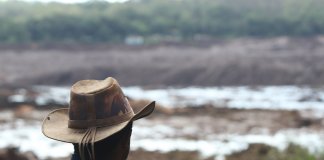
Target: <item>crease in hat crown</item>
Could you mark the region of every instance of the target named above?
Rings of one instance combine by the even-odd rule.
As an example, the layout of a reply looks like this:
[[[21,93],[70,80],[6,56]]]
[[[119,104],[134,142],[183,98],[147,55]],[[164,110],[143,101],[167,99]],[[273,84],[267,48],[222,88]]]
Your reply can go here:
[[[100,81],[101,80],[82,80],[77,82],[71,87],[71,91],[77,94],[94,94],[98,92],[100,92],[106,89],[109,89],[109,87],[112,87],[114,82],[118,84],[116,80],[114,78],[110,77],[109,77],[104,80]]]
[[[109,77],[104,80],[100,81],[96,80],[83,80],[79,81],[72,86],[71,91],[71,97],[69,111],[69,122],[68,124],[69,128],[78,128],[101,127],[114,125],[130,120],[135,115],[128,101],[124,95],[118,83],[115,79]]]

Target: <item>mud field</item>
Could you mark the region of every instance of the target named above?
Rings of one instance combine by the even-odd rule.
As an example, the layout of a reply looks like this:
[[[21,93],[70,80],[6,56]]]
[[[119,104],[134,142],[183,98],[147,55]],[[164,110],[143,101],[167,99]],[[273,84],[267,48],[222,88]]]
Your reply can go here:
[[[182,160],[192,159],[193,160],[222,160],[226,158],[230,160],[246,158],[257,158],[259,152],[266,152],[272,153],[287,148],[290,143],[298,144],[313,153],[324,147],[324,120],[323,116],[314,116],[314,110],[303,109],[297,110],[271,109],[257,108],[253,109],[221,107],[208,104],[196,106],[176,107],[178,106],[167,107],[158,103],[155,112],[149,117],[135,122],[133,129],[130,159],[138,159],[165,160],[171,159]],[[11,155],[13,160],[18,160],[22,159],[31,160],[39,159],[64,160],[69,159],[72,149],[72,145],[51,140],[41,134],[41,123],[43,119],[52,109],[57,108],[64,107],[68,104],[57,103],[60,101],[43,101],[42,105],[37,105],[37,96],[45,98],[43,95],[34,91],[26,91],[29,96],[26,102],[21,101],[2,103],[0,111],[0,137],[1,141],[0,146],[0,158],[6,159]],[[135,112],[138,112],[138,106],[143,106],[149,101],[130,98],[130,102]],[[3,100],[10,99],[14,96],[18,99],[17,91],[12,91],[8,89],[1,92]],[[35,103],[31,103],[31,96],[34,95]],[[18,93],[22,93],[21,88]],[[38,145],[35,149],[34,144]],[[126,88],[126,92],[130,93]],[[59,99],[66,99],[62,97]]]
[[[148,100],[156,100],[158,105],[154,113],[148,118],[139,121],[134,125],[129,159],[164,160],[260,160],[266,156],[280,155],[284,152],[291,153],[297,151],[305,155],[323,153],[324,143],[324,111],[323,107],[324,97],[324,37],[319,37],[298,39],[298,38],[279,37],[270,39],[248,39],[218,40],[203,43],[163,44],[152,46],[114,46],[108,45],[86,46],[0,46],[0,159],[27,160],[68,160],[72,152],[72,145],[49,140],[42,135],[40,129],[42,120],[51,109],[68,106],[69,86],[79,79],[103,79],[110,75],[118,79],[136,112],[137,106],[146,104]]]
[[[202,86],[225,85],[262,85],[305,84],[314,85],[323,84],[324,80],[324,62],[324,37],[305,38],[301,39],[295,38],[280,37],[269,39],[249,39],[217,40],[210,42],[204,42],[192,44],[162,44],[154,46],[113,46],[109,45],[87,46],[47,46],[39,47],[35,46],[23,47],[0,47],[0,84],[7,84],[17,85],[26,84],[65,84],[69,85],[79,79],[92,78],[100,79],[104,78],[108,75],[113,76],[119,79],[123,85],[157,86],[164,85],[178,85],[182,86],[195,85]]]

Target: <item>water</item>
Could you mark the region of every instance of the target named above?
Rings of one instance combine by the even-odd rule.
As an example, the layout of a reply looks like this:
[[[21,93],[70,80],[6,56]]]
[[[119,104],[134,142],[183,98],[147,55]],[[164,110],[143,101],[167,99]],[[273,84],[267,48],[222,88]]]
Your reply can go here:
[[[140,87],[134,86],[132,87],[124,87],[123,90],[126,95],[134,99],[139,99],[154,100],[163,106],[172,108],[177,107],[198,106],[207,104],[211,104],[217,107],[242,108],[247,109],[258,109],[306,110],[306,109],[324,112],[324,88],[315,88],[304,86],[305,87],[295,86],[261,86],[256,88],[252,88],[247,86],[233,87],[197,87],[177,88],[155,89],[144,89]],[[32,89],[40,94],[34,99],[38,105],[45,105],[51,103],[63,104],[68,104],[69,100],[69,87],[40,86],[36,86]],[[16,92],[18,93],[8,98],[13,102],[22,102],[29,99],[27,92],[21,89]]]
[[[282,150],[290,143],[298,144],[308,149],[312,154],[323,150],[324,146],[324,129],[314,130],[303,128],[290,128],[282,129],[274,133],[267,132],[249,133],[242,134],[234,133],[215,133],[194,123],[192,117],[183,117],[171,116],[166,119],[173,123],[189,123],[178,128],[179,125],[169,124],[163,118],[150,120],[144,119],[135,122],[132,136],[131,149],[134,150],[141,148],[145,150],[152,151],[168,152],[173,150],[192,151],[196,151],[200,152],[202,156],[213,156],[218,160],[224,159],[225,156],[246,149],[252,143],[264,143]],[[261,86],[256,88],[247,86],[233,87],[199,87],[177,88],[155,89],[144,89],[140,87],[134,86],[132,87],[124,87],[123,90],[126,95],[134,99],[140,99],[155,100],[162,105],[171,108],[193,106],[199,107],[200,105],[211,104],[217,107],[222,107],[248,109],[297,110],[303,111],[306,110],[312,110],[322,119],[324,111],[324,89],[305,86]],[[37,121],[32,121],[16,120],[12,118],[9,122],[0,126],[0,148],[12,145],[19,146],[21,151],[33,151],[42,159],[46,159],[46,157],[65,157],[72,153],[73,149],[71,144],[64,143],[51,140],[42,135],[41,130],[41,122]],[[27,90],[23,89],[17,89],[16,94],[8,98],[13,102],[22,102],[32,100],[39,105],[44,105],[54,103],[63,105],[67,105],[69,101],[69,87],[36,86],[32,89],[39,94],[29,95]],[[7,112],[2,112],[0,116],[9,119],[12,115]],[[198,139],[187,138],[198,135]],[[35,150],[34,143],[39,146]]]
[[[201,153],[201,155],[206,157],[213,156],[217,159],[223,159],[226,155],[230,155],[234,152],[241,151],[247,149],[248,145],[252,143],[264,143],[282,150],[286,148],[289,143],[293,143],[298,144],[308,149],[312,154],[322,150],[324,146],[324,132],[310,132],[299,130],[289,129],[280,131],[274,134],[249,134],[245,135],[235,134],[209,134],[204,138],[198,140],[188,139],[182,134],[177,134],[182,131],[182,129],[171,127],[161,122],[160,124],[153,123],[144,119],[135,122],[133,129],[133,133],[131,143],[131,150],[141,149],[139,148],[149,151],[154,151],[167,152],[176,150],[185,151],[197,151]],[[41,132],[41,122],[28,122],[21,120],[16,120],[11,123],[0,126],[0,140],[1,138],[0,148],[8,146],[19,146],[21,151],[32,151],[41,159],[45,159],[49,157],[65,157],[69,155],[74,151],[71,144],[56,141],[46,138]],[[194,130],[193,133],[203,132],[198,130]],[[38,147],[34,147],[36,143]]]
[[[324,110],[323,102],[324,98],[324,89],[315,89],[310,87],[288,86],[262,86],[257,88],[253,88],[245,86],[239,87],[209,87],[201,88],[197,87],[160,89],[150,90],[144,90],[139,87],[131,87],[125,88],[125,93],[131,97],[138,99],[146,99],[155,100],[166,106],[172,107],[176,107],[197,106],[207,104],[212,104],[216,106],[235,108],[256,109],[289,109],[287,110],[296,109],[305,109]]]

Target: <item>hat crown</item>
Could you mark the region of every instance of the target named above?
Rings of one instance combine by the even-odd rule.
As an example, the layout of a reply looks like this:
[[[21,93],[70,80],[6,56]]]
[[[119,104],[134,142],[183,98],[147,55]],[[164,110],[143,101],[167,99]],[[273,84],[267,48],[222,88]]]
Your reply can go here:
[[[79,128],[100,127],[112,125],[121,123],[131,119],[135,115],[127,99],[124,95],[117,81],[110,77],[102,81],[94,80],[83,80],[78,82],[73,85],[71,91],[70,95],[69,118],[69,128]]]

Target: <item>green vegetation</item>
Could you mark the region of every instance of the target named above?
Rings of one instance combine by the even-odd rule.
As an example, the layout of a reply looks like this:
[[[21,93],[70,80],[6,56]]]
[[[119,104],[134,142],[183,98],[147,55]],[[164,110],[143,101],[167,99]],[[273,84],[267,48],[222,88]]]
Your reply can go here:
[[[306,149],[300,146],[295,144],[290,144],[285,150],[281,151],[280,152],[277,148],[271,147],[267,145],[261,144],[252,144],[248,149],[248,150],[233,154],[226,158],[228,160],[322,160],[324,159],[324,155],[322,154],[316,154],[317,156],[313,154],[309,153],[310,152]]]
[[[320,160],[313,155],[309,153],[306,149],[294,144],[290,144],[283,152],[279,152],[278,150],[271,150],[267,157],[263,159],[266,160]]]
[[[283,35],[292,36],[312,36],[324,33],[324,1],[320,0],[273,0],[269,1],[265,0],[135,0],[124,3],[109,3],[101,1],[93,1],[81,4],[70,4],[48,3],[50,4],[20,2],[18,1],[0,2],[0,42],[9,44],[30,43],[51,43],[55,42],[74,43],[120,42],[124,41],[125,37],[132,35],[139,35],[152,41],[161,39],[182,40],[205,38],[221,38],[249,36],[264,37],[279,36]]]

